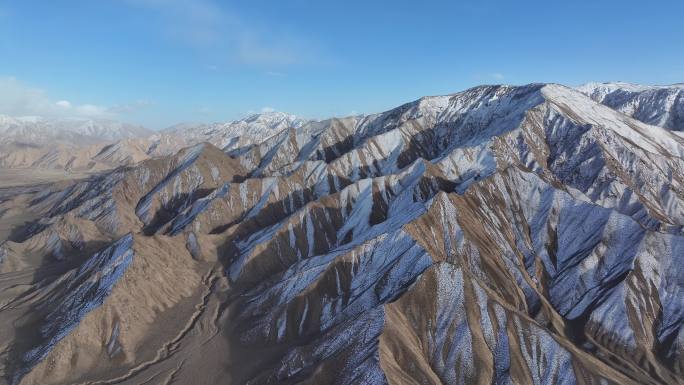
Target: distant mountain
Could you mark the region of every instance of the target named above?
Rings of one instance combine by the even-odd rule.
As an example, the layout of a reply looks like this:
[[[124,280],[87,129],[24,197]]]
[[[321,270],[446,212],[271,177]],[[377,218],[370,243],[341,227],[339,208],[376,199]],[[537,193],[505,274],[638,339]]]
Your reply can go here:
[[[143,127],[111,120],[71,119],[49,119],[37,117],[12,117],[0,115],[0,143],[14,142],[35,145],[62,143],[72,145],[87,145],[96,143],[109,142],[129,138],[149,136],[154,132]]]
[[[293,115],[280,112],[267,112],[253,115],[235,121],[206,124],[180,124],[156,133],[141,127],[113,121],[75,120],[51,120],[40,118],[13,118],[0,115],[0,168],[25,168],[30,167],[79,171],[96,171],[134,163],[155,156],[171,155],[183,148],[200,143],[207,142],[227,151],[250,145],[267,138],[285,129],[301,127],[306,121]]]
[[[141,139],[153,134],[153,131],[140,126],[109,120],[75,119],[50,119],[38,117],[11,117],[0,115],[0,168],[32,168],[80,171],[92,171],[108,169],[146,159],[146,140]],[[120,153],[114,154],[112,149],[117,149]],[[116,142],[120,142],[117,146],[110,146]]]
[[[290,128],[299,128],[308,121],[291,114],[275,111],[251,115],[247,117],[233,121],[207,124],[181,124],[167,128],[161,132],[159,136],[165,135],[180,138],[189,145],[203,142],[207,142],[225,150],[231,150],[263,140],[283,130]]]
[[[656,125],[674,131],[684,131],[684,84],[677,84],[666,86],[650,86],[638,85],[627,83],[618,82],[614,83],[587,83],[577,89],[598,102],[606,105],[625,114],[648,124]]]
[[[638,121],[571,88],[553,83],[519,86],[481,86],[450,95],[425,97],[378,114],[320,121],[221,125],[177,128],[158,135],[164,140],[215,141],[219,146],[201,143],[76,181],[0,191],[0,222],[20,213],[34,218],[27,225],[12,228],[7,240],[0,243],[0,377],[13,384],[123,383],[234,384],[579,384],[684,384],[684,138],[671,131]],[[119,154],[115,147],[99,154]],[[236,135],[245,142],[231,145]]]

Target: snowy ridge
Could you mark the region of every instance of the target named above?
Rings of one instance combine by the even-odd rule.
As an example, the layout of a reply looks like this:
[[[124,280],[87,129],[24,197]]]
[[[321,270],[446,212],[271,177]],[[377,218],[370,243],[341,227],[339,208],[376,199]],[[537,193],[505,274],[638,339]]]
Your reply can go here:
[[[684,88],[684,83],[668,85],[645,85],[623,82],[588,82],[576,88],[579,91],[586,94],[599,93],[606,94],[620,90],[632,92],[641,92],[651,90],[676,88],[674,89],[680,89]]]
[[[677,84],[666,86],[645,86],[626,83],[589,83],[576,88],[581,92],[589,96],[593,99],[618,111],[648,124],[659,126],[674,131],[684,131],[684,84]]]
[[[14,382],[18,383],[22,376],[41,360],[47,356],[52,348],[72,330],[90,312],[102,304],[116,283],[122,276],[133,259],[134,254],[132,248],[133,236],[128,234],[105,249],[95,254],[89,259],[71,276],[67,277],[67,296],[63,297],[60,302],[51,304],[52,310],[47,316],[44,323],[40,329],[40,335],[44,339],[44,343],[27,352],[23,359],[24,367],[19,371],[15,373]]]

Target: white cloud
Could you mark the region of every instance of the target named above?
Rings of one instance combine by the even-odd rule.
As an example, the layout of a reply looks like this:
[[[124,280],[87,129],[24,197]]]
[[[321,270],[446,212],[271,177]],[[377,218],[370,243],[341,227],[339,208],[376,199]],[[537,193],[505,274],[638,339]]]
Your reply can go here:
[[[0,113],[11,115],[30,115],[36,111],[54,110],[59,108],[48,100],[43,90],[35,88],[28,87],[20,83],[13,77],[0,78]]]
[[[70,109],[72,106],[70,102],[66,100],[61,100],[55,103],[56,106],[66,109]]]
[[[494,79],[499,80],[503,80],[505,77],[502,73],[496,72],[494,73],[490,73],[489,76]]]
[[[272,107],[266,106],[264,107],[262,107],[260,111],[262,112],[260,113],[268,113],[277,111]]]
[[[42,89],[27,85],[13,77],[0,77],[0,113],[12,116],[39,116],[51,118],[116,118],[119,114],[132,112],[152,104],[147,101],[139,101],[122,105],[117,105],[109,107],[90,103],[80,104],[75,104],[67,100],[62,99],[55,101]]]

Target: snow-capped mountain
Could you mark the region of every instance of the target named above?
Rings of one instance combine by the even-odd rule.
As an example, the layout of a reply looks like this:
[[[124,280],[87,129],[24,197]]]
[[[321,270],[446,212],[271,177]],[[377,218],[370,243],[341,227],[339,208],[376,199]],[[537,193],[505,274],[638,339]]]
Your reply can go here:
[[[85,145],[102,142],[107,142],[136,137],[148,136],[153,133],[143,127],[111,120],[73,119],[50,119],[38,117],[12,117],[0,115],[0,143],[17,142],[36,145],[62,143],[76,145]]]
[[[577,89],[597,101],[643,122],[676,131],[684,131],[684,84],[677,84],[666,86],[648,86],[619,82],[613,83],[587,83]]]
[[[285,125],[243,146],[200,144],[71,183],[0,191],[0,213],[31,212],[37,219],[0,245],[0,326],[13,331],[13,339],[0,342],[2,378],[22,384],[114,383],[197,383],[263,384],[676,384],[684,381],[684,139],[670,130],[641,122],[574,89],[555,84],[532,84],[524,86],[481,86],[450,95],[426,97],[379,114]],[[198,129],[202,138],[213,137],[213,130]]]
[[[162,131],[160,135],[167,135],[182,138],[188,145],[207,142],[225,150],[231,150],[243,146],[259,142],[283,130],[290,128],[299,128],[307,122],[295,115],[274,111],[250,115],[244,118],[229,122],[223,122],[207,124],[182,124],[170,127]]]
[[[142,140],[153,132],[140,126],[109,120],[69,119],[50,119],[38,117],[12,117],[0,115],[0,168],[27,168],[61,170],[90,171],[108,169],[146,159],[147,140]],[[111,146],[115,142],[121,143],[117,146]],[[114,154],[112,149],[116,149],[118,153]]]

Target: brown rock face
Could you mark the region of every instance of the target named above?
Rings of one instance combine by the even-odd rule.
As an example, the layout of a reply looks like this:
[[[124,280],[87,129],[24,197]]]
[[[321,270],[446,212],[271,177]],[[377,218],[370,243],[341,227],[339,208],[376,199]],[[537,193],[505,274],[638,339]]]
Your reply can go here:
[[[453,95],[424,98],[381,114],[316,122],[277,121],[274,134],[261,141],[233,139],[204,127],[194,134],[226,142],[220,148],[208,143],[190,146],[167,156],[133,158],[122,166],[77,180],[0,189],[0,330],[0,382],[11,384],[387,384],[684,384],[684,232],[684,140],[667,130],[644,124],[564,86],[536,84],[520,87],[478,87]]]

